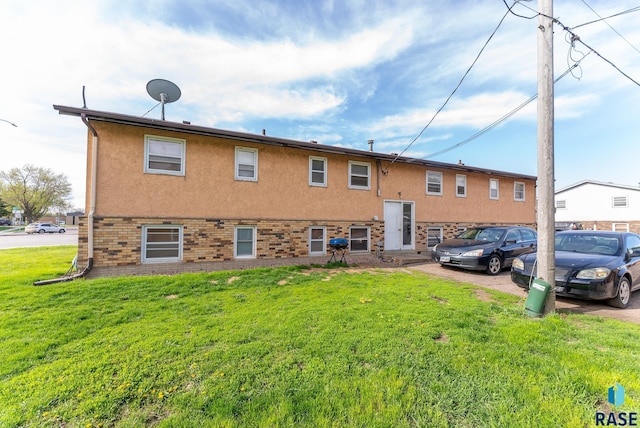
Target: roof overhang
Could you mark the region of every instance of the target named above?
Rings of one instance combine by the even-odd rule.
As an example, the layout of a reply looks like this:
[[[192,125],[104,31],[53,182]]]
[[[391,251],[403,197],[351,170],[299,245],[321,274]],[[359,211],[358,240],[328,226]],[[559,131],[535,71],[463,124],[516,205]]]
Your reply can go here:
[[[460,164],[453,164],[387,154],[308,142],[299,141],[262,135],[238,132],[194,125],[187,122],[175,122],[94,110],[83,108],[56,105],[52,107],[63,115],[82,117],[90,121],[105,122],[188,134],[222,138],[252,143],[284,147],[318,152],[362,157],[380,161],[419,165],[429,168],[435,168],[510,177],[519,179],[536,180],[534,176],[474,167]]]

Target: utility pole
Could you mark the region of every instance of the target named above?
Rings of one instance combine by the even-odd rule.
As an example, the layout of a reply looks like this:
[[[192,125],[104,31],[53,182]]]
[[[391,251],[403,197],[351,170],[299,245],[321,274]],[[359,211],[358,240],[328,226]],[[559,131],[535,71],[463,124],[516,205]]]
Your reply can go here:
[[[555,231],[554,176],[554,89],[553,44],[553,0],[538,0],[538,35],[537,39],[538,61],[538,91],[537,114],[538,118],[537,139],[538,156],[537,213],[538,238],[537,251],[537,277],[551,285],[551,289],[546,300],[543,314],[555,312]]]

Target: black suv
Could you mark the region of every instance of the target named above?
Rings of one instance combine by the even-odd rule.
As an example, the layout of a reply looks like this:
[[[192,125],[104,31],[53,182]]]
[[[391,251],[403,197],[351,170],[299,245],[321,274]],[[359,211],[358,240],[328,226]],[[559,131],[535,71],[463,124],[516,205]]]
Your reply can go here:
[[[11,225],[11,221],[8,219],[0,219],[0,226],[9,226]]]

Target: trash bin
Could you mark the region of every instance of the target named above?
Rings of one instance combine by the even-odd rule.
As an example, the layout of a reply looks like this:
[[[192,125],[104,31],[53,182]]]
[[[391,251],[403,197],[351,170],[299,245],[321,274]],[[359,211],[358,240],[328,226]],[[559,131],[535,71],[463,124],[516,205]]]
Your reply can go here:
[[[525,304],[525,315],[532,317],[541,317],[547,296],[551,288],[550,284],[540,279],[536,278],[531,285],[529,291]]]

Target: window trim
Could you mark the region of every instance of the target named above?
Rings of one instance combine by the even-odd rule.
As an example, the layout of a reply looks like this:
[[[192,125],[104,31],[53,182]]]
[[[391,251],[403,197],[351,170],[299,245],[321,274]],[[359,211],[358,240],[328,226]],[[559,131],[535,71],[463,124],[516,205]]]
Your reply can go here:
[[[456,197],[461,197],[459,198],[467,197],[467,176],[463,174],[456,174],[456,184],[455,191]],[[464,191],[462,194],[458,192],[459,186],[458,181],[459,177],[464,179],[464,183],[463,185]]]
[[[370,190],[371,184],[371,163],[355,161],[349,161],[348,166],[348,189],[365,190]],[[367,186],[363,186],[353,185],[351,183],[352,176],[363,177],[362,175],[356,175],[352,174],[352,165],[365,166],[367,167],[367,176],[366,174],[367,182]]]
[[[246,147],[236,146],[235,149],[235,161],[234,172],[235,180],[242,181],[258,182],[258,149]],[[254,169],[254,173],[253,177],[245,177],[239,175],[239,152],[249,152],[253,154],[254,163],[253,164]]]
[[[309,156],[309,186],[318,187],[327,187],[327,164],[328,166],[327,158],[323,157],[313,156]],[[323,168],[322,172],[323,176],[323,183],[318,183],[313,181],[313,172],[321,172],[317,170],[313,170],[313,161],[323,161]]]
[[[435,195],[439,196],[443,195],[443,173],[441,172],[435,171],[431,171],[427,170],[426,173],[426,194],[429,195]],[[429,177],[430,175],[439,177],[439,190],[440,191],[436,192],[429,191]]]
[[[489,199],[494,200],[499,200],[499,190],[500,186],[499,179],[495,178],[490,178],[489,181]],[[492,190],[496,190],[496,197],[492,196]],[[492,188],[492,183],[495,183],[496,185],[495,189]]]
[[[309,226],[309,230],[308,239],[309,240],[308,247],[308,251],[310,256],[322,256],[326,255],[326,226],[317,226]],[[312,239],[312,231],[316,229],[322,230],[322,251],[312,251],[312,242],[318,242],[319,240]]]
[[[141,247],[141,261],[143,264],[160,263],[166,263],[181,262],[183,257],[183,225],[166,225],[168,224],[156,225],[151,224],[142,226]],[[176,229],[179,231],[178,250],[178,257],[147,258],[148,242],[147,235],[149,229]]]
[[[371,250],[371,239],[370,232],[371,234],[370,227],[368,226],[350,226],[349,229],[349,252],[354,253],[369,253]],[[367,233],[366,242],[367,240],[367,246],[366,250],[353,250],[351,245],[353,238],[352,240],[352,235],[353,229],[365,229]]]
[[[253,225],[234,225],[234,259],[257,259],[257,226]],[[251,229],[252,231],[252,255],[238,255],[238,230]]]
[[[514,181],[514,201],[524,202],[526,199],[526,194],[525,192],[526,186],[524,182]],[[518,184],[522,186],[522,198],[518,198],[517,195],[518,192],[517,189]]]
[[[144,162],[143,169],[144,173],[180,176],[184,176],[186,169],[186,139],[181,139],[168,137],[149,134],[144,134]],[[180,165],[180,170],[176,171],[150,168],[149,165],[150,148],[151,142],[181,144]]]

